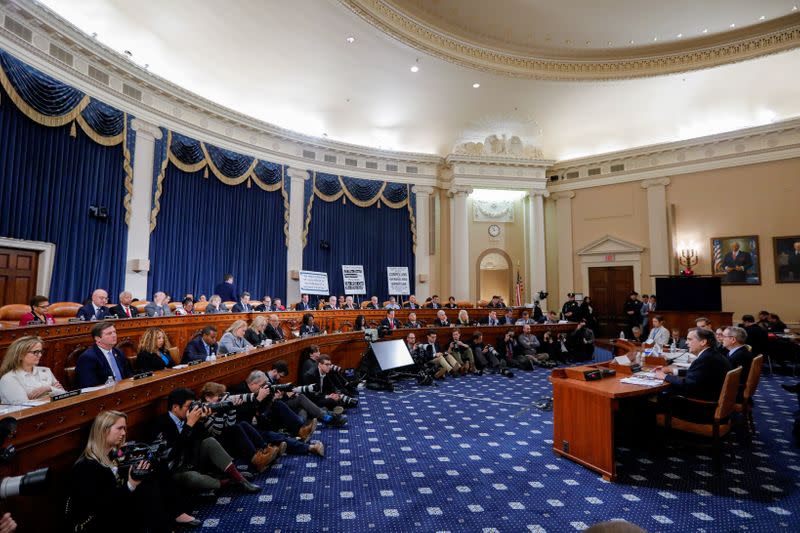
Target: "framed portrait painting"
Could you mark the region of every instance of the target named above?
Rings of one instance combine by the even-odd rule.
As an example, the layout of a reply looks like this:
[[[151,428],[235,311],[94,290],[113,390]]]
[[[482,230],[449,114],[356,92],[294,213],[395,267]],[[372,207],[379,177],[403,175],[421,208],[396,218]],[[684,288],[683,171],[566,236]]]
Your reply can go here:
[[[722,278],[722,285],[761,285],[760,258],[760,252],[758,236],[752,235],[750,236],[720,237],[711,239],[712,274]]]
[[[794,236],[774,237],[773,240],[775,272],[775,278],[777,283],[800,283],[800,234]]]

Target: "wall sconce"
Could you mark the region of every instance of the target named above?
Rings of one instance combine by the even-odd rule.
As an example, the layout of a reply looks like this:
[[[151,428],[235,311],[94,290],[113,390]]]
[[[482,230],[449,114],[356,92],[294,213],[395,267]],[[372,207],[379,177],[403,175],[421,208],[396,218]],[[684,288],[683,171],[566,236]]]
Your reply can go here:
[[[680,265],[685,268],[681,271],[681,275],[688,276],[694,275],[692,267],[698,263],[697,245],[693,242],[686,243],[682,241],[679,245],[678,254],[678,260]]]

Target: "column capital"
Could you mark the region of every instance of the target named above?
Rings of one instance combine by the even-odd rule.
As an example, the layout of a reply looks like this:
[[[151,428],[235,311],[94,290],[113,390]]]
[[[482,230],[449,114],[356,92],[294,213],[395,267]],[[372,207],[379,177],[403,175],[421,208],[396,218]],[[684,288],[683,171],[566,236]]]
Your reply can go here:
[[[161,129],[157,126],[149,123],[137,118],[132,120],[131,128],[136,132],[137,136],[142,135],[148,136],[155,140],[160,140],[163,136]]]
[[[412,192],[417,195],[429,195],[433,193],[434,189],[433,187],[428,186],[414,185],[412,188]]]
[[[448,197],[454,197],[460,195],[467,196],[473,192],[473,188],[468,186],[462,185],[452,185],[448,191]]]
[[[643,189],[647,189],[651,187],[661,186],[663,187],[668,186],[671,182],[670,178],[657,178],[645,180],[641,182],[641,186]]]
[[[286,172],[292,181],[298,181],[303,182],[306,180],[310,179],[310,177],[307,170],[293,167],[289,167]]]
[[[557,192],[552,195],[552,199],[558,200],[571,199],[575,197],[575,192],[573,191],[560,191],[562,192]]]
[[[527,190],[526,193],[529,197],[533,198],[539,196],[543,198],[547,198],[551,196],[550,195],[549,191],[540,189],[530,189],[532,190]]]

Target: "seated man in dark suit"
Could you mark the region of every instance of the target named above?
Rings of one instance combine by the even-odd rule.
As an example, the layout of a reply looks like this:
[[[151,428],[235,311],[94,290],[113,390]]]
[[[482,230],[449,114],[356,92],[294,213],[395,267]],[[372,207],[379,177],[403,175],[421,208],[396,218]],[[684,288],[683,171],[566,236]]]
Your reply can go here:
[[[309,302],[309,294],[301,294],[301,301],[295,306],[295,310],[300,311],[313,310]]]
[[[395,318],[395,309],[388,309],[386,313],[386,317],[380,322],[380,327],[386,327],[392,330],[399,329],[401,325],[400,321]]]
[[[353,298],[351,295],[347,295],[345,299],[345,303],[344,304],[341,308],[344,310],[354,310],[358,309],[358,305],[354,304]]]
[[[731,364],[727,358],[714,349],[715,341],[715,332],[702,328],[692,328],[687,335],[687,342],[690,352],[698,356],[691,364],[684,378],[670,374],[665,374],[661,368],[656,369],[655,374],[657,379],[664,379],[671,385],[669,393],[706,401],[714,401],[718,399],[727,373],[731,368]],[[683,419],[699,421],[696,407],[681,403],[673,404],[672,413]]]
[[[279,317],[275,314],[271,314],[268,318],[268,323],[266,327],[264,332],[268,338],[272,340],[273,342],[285,340],[285,336],[280,324]]]
[[[267,295],[263,297],[261,304],[257,305],[253,308],[255,311],[264,312],[272,312],[276,310],[273,304],[272,300],[270,296]]]
[[[731,326],[724,329],[722,342],[724,346],[728,351],[727,356],[732,368],[742,367],[740,381],[739,394],[738,398],[740,401],[747,381],[754,356],[749,347],[745,344],[747,339],[747,333],[743,328]]]
[[[115,348],[117,341],[117,334],[114,324],[110,322],[100,322],[93,327],[91,333],[96,345],[89,348],[79,356],[76,366],[76,375],[79,388],[91,387],[105,384],[110,376],[117,382],[132,375],[130,367],[126,358],[121,351]]]
[[[440,309],[441,305],[439,301],[439,296],[437,295],[432,295],[430,299],[430,302],[426,304],[426,307],[432,309]]]
[[[482,321],[483,324],[490,326],[495,326],[500,325],[500,322],[497,316],[497,315],[496,311],[492,310],[487,317],[487,318]]]
[[[372,310],[376,310],[381,309],[381,305],[379,303],[377,296],[372,296],[369,303],[366,308]]]
[[[217,476],[221,474],[225,475],[233,486],[245,492],[254,493],[261,491],[260,487],[247,481],[235,466],[231,457],[215,438],[207,436],[202,423],[198,425],[199,421],[212,413],[209,408],[191,404],[197,399],[192,389],[178,388],[169,393],[168,400],[168,412],[159,416],[155,422],[153,434],[155,440],[163,439],[171,450],[170,460],[175,462],[169,473],[172,479],[178,486],[197,491],[214,491],[222,487],[222,482]]]
[[[450,327],[451,325],[444,310],[440,309],[437,313],[436,319],[434,319],[433,325],[436,327]]]
[[[217,328],[211,324],[202,329],[199,335],[198,335],[187,344],[183,352],[182,363],[189,363],[195,361],[200,361],[215,360],[218,352],[217,335]]]
[[[106,304],[108,301],[108,293],[102,289],[97,289],[92,293],[91,302],[85,305],[78,310],[76,317],[87,321],[92,320],[103,320],[110,314]]]
[[[172,312],[166,300],[167,296],[164,292],[158,291],[153,296],[153,301],[149,303],[145,306],[145,313],[150,317],[171,316]]]
[[[337,299],[335,295],[331,295],[333,296],[330,296],[326,304],[324,305],[323,310],[339,310],[339,305],[338,307]]]
[[[325,354],[319,355],[317,366],[307,373],[304,377],[304,382],[317,385],[315,393],[312,393],[311,398],[318,406],[333,410],[336,406],[351,407],[356,407],[359,399],[348,396],[345,391],[337,386],[333,379],[330,379],[333,365],[329,356]]]
[[[119,304],[111,308],[110,315],[119,318],[132,318],[136,317],[138,312],[136,308],[131,305],[132,301],[132,294],[128,291],[124,291],[119,294]]]
[[[253,311],[253,307],[250,303],[250,293],[245,291],[241,294],[238,303],[234,304],[231,310],[232,313],[236,313],[249,312]]]
[[[765,354],[767,349],[768,337],[767,331],[758,324],[753,316],[754,315],[743,315],[741,327],[746,331],[747,335],[746,344],[750,346],[753,354],[756,355]]]
[[[415,295],[411,295],[408,297],[408,301],[403,304],[403,308],[411,309],[415,309],[420,308],[419,304],[417,302]]]
[[[410,312],[408,315],[408,319],[404,326],[406,328],[419,328],[423,327],[421,323],[417,320],[416,313]]]

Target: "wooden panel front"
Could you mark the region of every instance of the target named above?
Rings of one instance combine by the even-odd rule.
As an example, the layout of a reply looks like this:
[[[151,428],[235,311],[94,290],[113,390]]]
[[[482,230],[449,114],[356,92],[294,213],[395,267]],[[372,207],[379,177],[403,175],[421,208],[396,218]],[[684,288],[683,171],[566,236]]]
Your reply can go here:
[[[27,304],[34,295],[36,288],[38,264],[38,252],[9,248],[0,248],[0,306],[15,303],[22,303]]]

